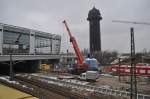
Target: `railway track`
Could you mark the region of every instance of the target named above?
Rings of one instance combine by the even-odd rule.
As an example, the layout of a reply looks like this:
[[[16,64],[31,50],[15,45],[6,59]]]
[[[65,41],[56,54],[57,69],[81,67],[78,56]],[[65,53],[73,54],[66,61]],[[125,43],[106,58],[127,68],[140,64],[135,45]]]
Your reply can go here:
[[[42,82],[36,78],[32,77],[33,78],[29,78],[18,76],[15,77],[15,78],[20,80],[31,84],[39,87],[45,89],[49,91],[51,91],[57,94],[64,96],[68,98],[75,99],[83,99],[86,97],[84,95],[75,93],[73,92],[72,91],[70,88],[62,87],[63,86],[58,86],[53,84],[49,84],[45,82]]]
[[[73,99],[96,99],[94,98],[93,97],[96,96],[100,98],[97,98],[97,99],[102,98],[102,97],[103,95],[106,97],[103,97],[104,98],[109,99],[111,98],[105,98],[107,97],[116,97],[111,99],[129,99],[128,98],[130,95],[130,93],[128,92],[103,88],[89,85],[84,85],[76,83],[68,82],[61,80],[53,78],[51,78],[48,76],[39,75],[33,74],[20,74],[15,76],[15,80],[22,84],[22,85],[24,84],[29,88],[25,89],[22,89],[26,92],[33,95],[34,96],[39,97],[41,99],[49,99],[53,97],[53,99],[66,99],[66,98]],[[150,97],[147,95],[143,95],[139,94],[138,97],[138,99],[150,99]],[[92,93],[93,96],[92,98],[91,98],[90,94]],[[52,93],[56,95],[49,94]],[[94,92],[96,94],[94,95],[93,94]],[[59,97],[57,98],[57,96],[61,96]]]
[[[85,95],[77,93],[71,91],[71,89],[59,86],[54,85],[52,84],[48,84],[40,81],[36,78],[31,78],[31,79],[24,77],[19,76],[15,76],[14,83],[11,82],[11,83],[4,80],[0,80],[0,82],[10,87],[12,87],[16,89],[20,90],[26,93],[31,94],[31,95],[39,98],[40,99],[51,99],[49,98],[58,99],[85,99]]]
[[[102,98],[111,99],[109,98],[107,97],[112,97],[110,98],[112,99],[125,99],[127,98],[111,98],[113,97],[114,96],[108,95],[104,95],[103,93],[103,95],[99,93],[96,93],[83,90],[79,90],[77,87],[75,88],[76,85],[79,87],[81,87],[81,89],[83,89],[82,86],[81,86],[78,84],[75,84],[75,86],[72,86],[70,82],[64,83],[65,82],[57,79],[54,79],[56,80],[48,78],[38,75],[37,76],[33,75],[27,75],[29,74],[25,75],[16,76],[16,78],[21,80],[27,82],[34,84],[36,84],[41,83],[45,85],[48,84],[48,86],[44,87],[46,86],[41,86],[49,90],[53,90],[53,92],[64,96],[70,99],[100,99],[100,98],[104,99]],[[77,92],[72,92],[72,89],[75,89],[77,88]],[[83,93],[84,91],[85,93],[85,94]]]
[[[109,89],[101,87],[94,86],[90,85],[84,85],[76,83],[68,82],[62,80],[51,78],[47,76],[32,74],[30,75],[26,75],[26,77],[38,79],[39,81],[44,82],[51,84],[56,85],[61,87],[62,86],[66,88],[70,88],[80,90],[78,91],[82,90],[80,91],[86,91],[90,92],[95,93],[101,97],[102,95],[111,96],[109,97],[113,96],[117,98],[118,96],[119,98],[120,99],[128,99],[130,96],[130,92],[126,91],[122,91],[118,90]],[[137,95],[138,99],[150,99],[150,95],[138,94]]]
[[[66,97],[62,96],[52,92],[52,91],[47,90],[43,88],[32,84],[28,82],[26,82],[20,79],[16,79],[15,77],[14,81],[10,81],[8,82],[5,80],[0,80],[0,84],[1,83],[8,86],[16,89],[29,94],[36,97],[40,99],[50,99],[50,97],[56,97],[53,99],[61,99],[59,98],[64,99],[66,99]]]
[[[95,87],[91,86],[82,85],[74,83],[68,82],[53,78],[49,78],[48,76],[38,75],[30,74],[32,75],[28,74],[30,75],[26,74],[28,75],[24,74],[26,75],[19,75],[15,77],[18,79],[20,79],[24,81],[25,80],[27,82],[35,84],[36,82],[36,84],[40,83],[44,84],[48,84],[49,87],[46,87],[47,89],[52,90],[53,90],[53,92],[60,94],[64,96],[69,97],[72,99],[86,99],[84,98],[91,99],[97,99],[101,98],[102,97],[108,99],[110,99],[107,97],[116,97],[114,96],[112,96],[110,93],[109,95],[102,93],[104,94],[99,93],[95,91]],[[122,97],[116,96],[119,97],[120,98],[111,98],[114,99],[126,99],[128,98]],[[77,93],[71,91],[74,89],[78,90],[77,91]],[[99,98],[95,98],[95,97],[99,97]],[[85,95],[82,94],[86,93],[85,94]],[[45,86],[43,86],[44,87],[45,89]],[[92,98],[91,97],[92,94]],[[57,89],[58,88],[60,89]]]

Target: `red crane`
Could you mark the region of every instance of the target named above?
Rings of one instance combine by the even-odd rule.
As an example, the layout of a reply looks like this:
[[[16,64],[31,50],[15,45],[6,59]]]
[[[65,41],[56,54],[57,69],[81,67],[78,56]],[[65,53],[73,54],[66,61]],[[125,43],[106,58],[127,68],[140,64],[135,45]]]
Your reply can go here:
[[[76,68],[74,69],[78,71],[76,72],[81,72],[79,73],[86,71],[87,71],[88,67],[88,65],[84,63],[84,59],[82,54],[81,53],[77,43],[75,37],[72,36],[72,33],[71,33],[66,21],[64,20],[63,22],[65,26],[70,38],[70,42],[72,43],[75,53],[77,57],[78,62]]]

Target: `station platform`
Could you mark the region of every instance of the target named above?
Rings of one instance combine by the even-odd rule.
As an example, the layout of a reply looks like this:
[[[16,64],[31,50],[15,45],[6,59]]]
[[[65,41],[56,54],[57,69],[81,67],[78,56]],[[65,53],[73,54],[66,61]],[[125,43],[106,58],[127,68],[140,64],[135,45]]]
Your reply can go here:
[[[20,91],[13,88],[11,88],[0,83],[0,99],[39,99],[31,95]]]

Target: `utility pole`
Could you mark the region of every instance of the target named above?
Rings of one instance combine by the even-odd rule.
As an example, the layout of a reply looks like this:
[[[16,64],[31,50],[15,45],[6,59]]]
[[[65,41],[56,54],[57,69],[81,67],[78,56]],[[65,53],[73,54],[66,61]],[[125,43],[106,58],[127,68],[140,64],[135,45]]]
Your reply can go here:
[[[11,46],[13,45],[11,44],[18,44],[19,46],[19,41],[21,36],[23,35],[21,34],[19,34],[15,42],[10,44],[9,48],[10,46],[9,50],[10,48],[9,52],[10,56],[10,65],[9,63],[10,67],[10,72],[9,77],[10,75],[10,80],[13,80],[14,78],[14,71],[13,64],[14,66],[12,57],[13,51],[13,50]]]
[[[10,47],[10,53],[9,51],[10,57],[10,65],[9,63],[10,67],[10,80],[11,82],[14,78],[13,63],[12,57],[12,53],[13,51]],[[11,46],[11,45],[10,44],[10,46]]]
[[[134,28],[130,28],[131,36],[131,67],[130,71],[131,75],[131,84],[130,82],[131,86],[131,92],[130,99],[137,99],[137,87],[136,74],[136,70],[135,55],[135,50],[134,35]],[[112,20],[112,22],[114,22],[126,24],[137,24],[150,26],[150,23],[144,22],[139,22],[131,21],[117,20]]]
[[[121,60],[120,62],[121,58],[119,58],[119,68],[118,72],[119,76],[119,83],[121,81],[120,76],[121,75],[120,72]]]
[[[137,87],[136,74],[136,69],[135,56],[135,48],[134,35],[134,28],[132,28],[134,27],[130,28],[131,36],[131,70],[130,68],[131,75],[131,84],[130,82],[131,86],[131,92],[130,99],[137,99]]]
[[[69,52],[67,48],[67,66],[69,63],[68,52]]]

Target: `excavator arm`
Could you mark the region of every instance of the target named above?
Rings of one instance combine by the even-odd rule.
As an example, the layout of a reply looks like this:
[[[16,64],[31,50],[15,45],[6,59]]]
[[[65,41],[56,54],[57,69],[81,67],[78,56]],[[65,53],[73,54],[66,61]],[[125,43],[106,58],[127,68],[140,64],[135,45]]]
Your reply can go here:
[[[15,42],[15,44],[18,44],[21,36],[23,35],[21,34],[20,33]]]

